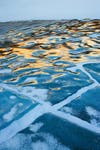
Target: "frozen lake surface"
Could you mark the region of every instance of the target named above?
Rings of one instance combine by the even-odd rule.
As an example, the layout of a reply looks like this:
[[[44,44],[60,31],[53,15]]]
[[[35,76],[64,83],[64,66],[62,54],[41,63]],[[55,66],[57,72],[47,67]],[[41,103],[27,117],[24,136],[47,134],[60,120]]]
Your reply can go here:
[[[54,20],[50,21],[32,21],[0,23],[0,150],[100,150],[100,20],[64,20],[58,21]]]

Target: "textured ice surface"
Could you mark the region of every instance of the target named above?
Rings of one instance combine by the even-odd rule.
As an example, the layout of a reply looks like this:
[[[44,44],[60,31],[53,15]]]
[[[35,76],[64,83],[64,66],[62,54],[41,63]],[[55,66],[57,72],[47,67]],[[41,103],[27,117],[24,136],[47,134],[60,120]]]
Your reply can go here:
[[[0,23],[1,34],[0,39],[0,150],[100,150],[100,78],[100,20],[78,20],[49,21],[32,21]]]

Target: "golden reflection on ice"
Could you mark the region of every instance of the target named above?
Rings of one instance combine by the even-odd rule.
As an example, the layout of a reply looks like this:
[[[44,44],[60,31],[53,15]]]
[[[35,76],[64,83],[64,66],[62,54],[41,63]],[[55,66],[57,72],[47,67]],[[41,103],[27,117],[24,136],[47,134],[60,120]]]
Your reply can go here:
[[[84,62],[88,61],[88,58],[99,56],[100,56],[100,49],[99,44],[97,39],[93,39],[86,35],[94,33],[92,31],[99,32],[99,22],[94,22],[96,21],[92,22],[81,23],[80,22],[81,26],[74,26],[66,28],[61,26],[60,25],[59,30],[65,28],[66,33],[56,35],[54,29],[58,30],[57,29],[58,26],[56,25],[52,25],[49,27],[52,34],[50,36],[49,34],[39,37],[40,36],[36,37],[38,34],[42,34],[46,32],[48,30],[44,27],[42,27],[39,29],[37,28],[33,30],[35,34],[35,36],[31,37],[25,37],[25,40],[21,40],[24,38],[20,38],[20,41],[16,43],[18,44],[16,45],[11,47],[7,47],[10,49],[4,48],[0,48],[0,59],[6,58],[7,60],[8,58],[7,62],[12,56],[10,55],[22,56],[27,60],[34,59],[34,62],[28,61],[24,62],[18,61],[20,62],[19,65],[14,68],[14,64],[12,63],[8,65],[10,66],[8,67],[13,68],[13,71],[17,71],[23,68],[38,68],[54,66],[54,62],[59,61],[66,61],[74,63]],[[79,48],[88,48],[89,50],[89,52],[81,52],[76,54],[72,54],[71,55],[70,50],[75,51]],[[74,38],[79,34],[77,33],[81,33],[83,35],[78,37],[82,41],[68,41],[66,39],[70,38]],[[14,31],[9,31],[10,35],[8,33],[8,37],[12,37],[15,33]],[[27,48],[27,45],[32,43],[35,45],[30,48]],[[16,36],[23,36],[23,33],[21,32],[17,33],[16,34]],[[38,51],[44,52],[40,54],[35,56],[33,53],[38,53]],[[17,39],[13,37],[13,41],[15,42],[16,40]],[[67,41],[64,42],[63,43],[64,38]],[[63,66],[67,66],[66,62]],[[51,58],[51,59],[48,58],[52,57]],[[26,45],[26,49],[25,47]]]

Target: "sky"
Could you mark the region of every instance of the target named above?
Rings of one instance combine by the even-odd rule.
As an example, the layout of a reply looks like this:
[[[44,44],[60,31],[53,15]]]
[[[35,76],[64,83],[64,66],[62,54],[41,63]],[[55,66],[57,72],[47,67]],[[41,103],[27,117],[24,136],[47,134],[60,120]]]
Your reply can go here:
[[[100,0],[0,0],[0,21],[4,21],[2,22],[9,21],[26,20],[30,20],[30,19],[34,20],[43,19],[43,20],[50,19],[73,19],[78,18],[76,19],[91,18],[100,19]]]

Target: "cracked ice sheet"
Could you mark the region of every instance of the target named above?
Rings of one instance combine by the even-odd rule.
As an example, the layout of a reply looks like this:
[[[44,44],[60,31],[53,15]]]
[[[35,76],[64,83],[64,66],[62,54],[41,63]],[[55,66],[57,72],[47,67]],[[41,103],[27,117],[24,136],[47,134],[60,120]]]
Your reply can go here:
[[[10,91],[2,89],[2,92],[0,92],[0,128],[2,128],[6,126],[13,121],[17,117],[26,110],[32,105],[32,102],[27,99],[23,99],[23,97],[21,97]],[[34,106],[36,105],[35,103]]]
[[[43,102],[43,101],[47,96],[47,90],[43,89],[37,89],[30,87],[19,88],[14,86],[10,86],[9,84],[9,86],[5,84],[1,84],[0,91],[0,127],[1,129],[6,127],[10,125],[11,123],[17,119],[19,119],[21,117],[27,112],[36,107],[39,103],[37,102],[36,101],[40,100],[38,99],[42,100],[42,104]],[[35,102],[34,100],[35,99]]]
[[[28,135],[33,135],[32,141],[35,143],[41,142],[40,143],[45,141],[44,138],[44,134],[45,132],[45,137],[48,141],[48,134],[51,135],[61,143],[67,148],[67,147],[71,149],[79,149],[83,150],[86,149],[86,150],[90,149],[94,149],[99,150],[100,146],[99,144],[100,140],[100,135],[94,132],[92,132],[78,125],[73,123],[73,119],[72,122],[70,122],[67,120],[58,116],[48,113],[40,117],[30,126],[20,132],[21,134]],[[30,127],[33,127],[33,129],[32,131]],[[50,150],[52,150],[51,146],[49,149]],[[54,145],[53,141],[52,144],[53,145]],[[88,138],[88,142],[87,140]],[[95,140],[96,139],[98,140]]]
[[[94,63],[96,64],[92,63],[90,64],[85,64],[84,66],[88,73],[89,72],[100,84],[100,63]]]
[[[93,81],[91,81],[89,77],[79,69],[74,72],[68,71],[65,73],[61,74],[59,73],[54,75],[53,78],[53,82],[43,83],[42,82],[39,86],[43,88],[47,88],[49,93],[48,98],[47,96],[47,101],[51,102],[52,105],[53,103],[53,105],[58,103],[62,101],[76,92],[80,89],[93,83]],[[38,85],[37,86],[38,88]]]
[[[1,83],[0,86],[1,88],[11,91],[13,93],[15,93],[25,99],[29,99],[30,101],[34,103],[36,101],[40,102],[41,103],[47,99],[48,91],[49,90],[45,89],[41,88],[41,89],[30,86],[26,86],[20,87],[22,86],[16,86],[8,84]]]
[[[68,71],[59,72],[55,72],[52,76],[50,80],[44,82],[44,80],[45,79],[45,81],[47,77],[48,80],[48,76],[46,74],[44,79],[42,79],[41,79],[44,75],[40,74],[38,78],[39,82],[36,85],[32,86],[26,86],[20,87],[16,86],[16,89],[12,84],[9,88],[6,84],[1,85],[2,87],[3,85],[5,89],[6,88],[13,91],[16,93],[21,94],[25,97],[25,96],[28,97],[34,101],[34,100],[39,102],[41,103],[45,103],[42,101],[45,101],[52,104],[53,105],[58,103],[70,96],[76,92],[80,89],[93,83],[93,81],[79,69],[74,72]],[[4,86],[6,85],[6,87]]]
[[[84,93],[85,94],[79,95],[81,96],[75,99],[75,100],[61,108],[60,110],[63,112],[67,113],[68,115],[68,113],[80,118],[83,120],[84,120],[90,123],[95,126],[100,127],[100,87],[96,87],[92,89],[91,89]]]

